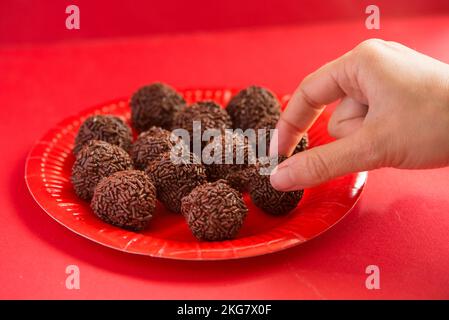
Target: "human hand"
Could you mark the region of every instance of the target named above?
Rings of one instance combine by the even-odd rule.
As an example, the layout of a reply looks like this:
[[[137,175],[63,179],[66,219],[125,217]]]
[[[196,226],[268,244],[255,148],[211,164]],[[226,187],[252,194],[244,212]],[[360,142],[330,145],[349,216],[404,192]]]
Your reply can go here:
[[[288,191],[310,187],[345,174],[385,167],[416,169],[441,167],[449,165],[449,65],[417,52],[398,43],[374,39],[363,42],[341,57],[325,65],[305,78],[294,93],[279,121],[270,146],[270,154],[290,155],[304,133],[308,130],[324,109],[326,104],[342,99],[332,115],[328,125],[328,130],[331,136],[336,137],[336,141],[297,154],[278,165],[271,176],[271,182],[274,188],[283,191]]]

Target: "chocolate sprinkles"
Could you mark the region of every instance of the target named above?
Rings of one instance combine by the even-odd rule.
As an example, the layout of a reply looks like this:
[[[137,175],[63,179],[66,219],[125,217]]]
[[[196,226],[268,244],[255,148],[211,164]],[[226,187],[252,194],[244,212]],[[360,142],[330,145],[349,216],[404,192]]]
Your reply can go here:
[[[95,188],[101,179],[119,171],[128,170],[133,168],[131,159],[127,152],[121,148],[103,141],[93,140],[87,143],[76,156],[76,159],[73,165],[71,179],[76,194],[82,199],[87,201],[92,198]]]
[[[256,86],[251,86],[242,90],[233,97],[228,104],[226,109],[231,117],[235,129],[239,128],[245,130],[250,128],[254,129],[262,118],[267,117],[275,117],[279,118],[280,114],[280,104],[276,97],[268,90],[264,88]]]
[[[201,164],[194,154],[190,153],[186,159],[180,158],[179,162],[171,160],[171,152],[163,153],[160,159],[150,163],[146,171],[149,176],[155,183],[157,190],[157,198],[170,210],[176,212],[180,212],[181,203],[181,199],[192,191],[196,187],[206,182],[206,175],[204,166]]]
[[[234,132],[231,134],[226,135],[221,135],[215,138],[208,144],[203,152],[214,158],[214,162],[206,165],[206,170],[209,181],[215,181],[221,179],[225,179],[234,188],[240,191],[244,191],[247,183],[246,176],[242,173],[256,162],[254,151],[244,135]],[[232,163],[226,163],[226,157],[232,159]],[[215,151],[220,153],[215,155]]]
[[[108,177],[101,180],[96,189],[92,199],[91,206],[96,216],[106,222],[119,227],[131,230],[138,231],[145,229],[153,216],[156,205],[156,190],[150,179],[144,172],[136,170],[128,170],[115,173]]]
[[[288,192],[282,192],[275,189],[271,186],[269,174],[261,174],[260,170],[261,168],[269,169],[270,159],[272,158],[264,158],[253,168],[248,188],[250,196],[253,203],[267,213],[274,215],[283,215],[288,213],[296,207],[303,196],[304,190],[300,190]],[[288,158],[287,157],[280,156],[278,159],[278,164]]]
[[[153,84],[142,87],[133,95],[130,102],[132,125],[139,133],[147,130],[154,126],[158,126],[168,130],[170,130],[172,126],[175,113],[185,107],[185,101],[180,94],[168,85],[161,83],[153,83]]]
[[[175,140],[171,140],[171,132],[159,127],[152,127],[147,131],[141,133],[133,145],[130,153],[134,163],[135,168],[141,170],[145,170],[149,163],[157,159],[161,154],[169,151],[176,146],[181,146],[185,147],[181,139]]]
[[[120,147],[127,151],[129,151],[132,141],[132,133],[130,128],[121,118],[110,115],[97,115],[87,118],[80,127],[77,135],[75,139],[75,145],[73,151],[75,155],[77,154],[86,143],[92,140],[101,140]]]
[[[222,108],[216,103],[212,101],[202,101],[191,105],[178,113],[175,117],[172,130],[180,128],[187,130],[189,133],[191,143],[193,140],[193,122],[197,121],[201,123],[201,137],[205,130],[214,129],[220,130],[222,133],[227,128],[231,128],[232,124],[231,119],[226,110]]]
[[[248,210],[239,191],[232,188],[223,180],[218,181],[201,185],[197,187],[187,196],[182,199],[181,211],[187,222],[189,227],[193,234],[198,240],[209,241],[221,241],[235,238],[242,226]]]

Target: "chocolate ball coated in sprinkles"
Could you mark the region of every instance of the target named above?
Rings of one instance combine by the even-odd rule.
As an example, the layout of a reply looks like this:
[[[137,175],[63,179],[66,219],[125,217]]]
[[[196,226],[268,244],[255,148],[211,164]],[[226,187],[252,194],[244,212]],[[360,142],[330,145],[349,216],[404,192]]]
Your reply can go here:
[[[270,179],[270,161],[274,159],[273,157],[260,159],[260,163],[253,170],[251,179],[249,181],[248,189],[252,202],[258,207],[264,211],[272,215],[284,215],[295,209],[303,196],[304,190],[300,190],[288,192],[282,192],[275,189],[271,186]],[[278,164],[287,158],[282,156],[278,158]],[[260,171],[261,167],[267,169],[262,175]]]
[[[218,104],[212,101],[202,101],[195,103],[176,114],[172,129],[173,130],[181,128],[187,130],[189,134],[189,138],[190,142],[189,145],[192,151],[197,153],[198,157],[202,149],[207,143],[207,141],[202,141],[203,134],[207,130],[216,129],[218,133],[222,132],[226,129],[232,127],[231,119],[225,109],[221,108]],[[194,137],[193,133],[194,129],[194,121],[195,121],[201,124],[201,129],[199,138],[201,139],[199,146],[201,147],[200,150],[194,150],[194,143],[193,141]]]
[[[142,87],[133,95],[130,102],[131,112],[131,118],[133,127],[140,133],[149,129],[153,126],[158,126],[168,130],[172,127],[174,115],[180,110],[185,107],[185,99],[171,87],[162,83],[153,83],[153,84]]]
[[[258,86],[251,86],[242,90],[233,97],[228,104],[226,109],[232,120],[234,128],[239,128],[245,130],[251,128],[255,128],[258,122],[265,117],[279,117],[281,108],[278,100],[273,93],[266,89]]]
[[[212,163],[205,163],[206,170],[209,181],[215,181],[221,179],[227,180],[230,185],[240,191],[245,189],[246,182],[245,177],[242,172],[252,165],[256,163],[255,153],[245,136],[237,132],[228,132],[215,138],[207,145],[203,151],[203,162],[205,162],[204,156],[210,157]]]
[[[150,163],[146,171],[148,175],[155,184],[157,191],[157,198],[170,210],[179,213],[181,206],[181,199],[192,191],[196,187],[206,182],[207,180],[204,166],[201,164],[194,154],[188,152],[186,158],[180,158],[176,161],[173,160],[170,151],[161,155],[160,159]]]
[[[82,199],[88,201],[92,198],[95,188],[101,179],[119,171],[133,169],[132,161],[128,153],[121,148],[103,141],[93,140],[87,143],[76,156],[76,159],[73,165],[71,179],[76,194]]]
[[[235,238],[242,226],[248,211],[240,193],[231,187],[223,180],[218,181],[201,185],[197,187],[187,196],[182,199],[181,211],[186,220],[191,231],[196,238],[203,241],[218,241],[231,239]]]
[[[126,229],[137,231],[144,230],[153,216],[156,205],[156,190],[150,179],[144,172],[136,170],[128,170],[115,173],[101,180],[97,186],[91,203],[91,207],[97,217],[110,224]]]
[[[206,129],[217,129],[223,132],[227,128],[231,128],[232,124],[231,119],[226,110],[222,108],[216,103],[213,101],[202,101],[193,104],[179,112],[175,117],[172,129],[182,128],[188,131],[190,136],[190,140],[192,143],[193,131],[193,122],[196,121],[201,123],[201,137]]]
[[[81,125],[75,139],[75,145],[73,151],[76,155],[86,143],[92,140],[101,140],[120,147],[128,152],[132,142],[132,133],[130,128],[121,118],[110,115],[95,115],[86,119]]]
[[[159,158],[161,154],[169,151],[176,147],[186,147],[180,138],[172,137],[170,131],[157,127],[153,127],[146,131],[140,134],[132,146],[130,153],[134,163],[135,168],[141,170],[145,170],[149,163]]]

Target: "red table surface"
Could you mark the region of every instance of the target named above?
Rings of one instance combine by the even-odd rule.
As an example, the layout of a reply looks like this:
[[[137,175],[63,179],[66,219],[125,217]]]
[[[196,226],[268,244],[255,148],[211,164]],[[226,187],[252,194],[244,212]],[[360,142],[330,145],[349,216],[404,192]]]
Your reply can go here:
[[[143,38],[77,42],[43,46],[0,47],[0,131],[1,146],[0,189],[0,298],[65,298],[228,299],[374,298],[449,298],[449,169],[419,171],[377,170],[370,174],[365,193],[353,212],[330,231],[307,243],[285,251],[261,257],[231,261],[207,262],[184,262],[124,254],[98,245],[72,233],[52,220],[34,203],[24,184],[24,160],[34,141],[57,122],[92,105],[117,97],[130,95],[139,86],[159,79],[178,87],[205,87],[218,86],[241,87],[256,83],[280,92],[291,92],[305,75],[321,65],[350,49],[365,38],[378,37],[398,41],[449,63],[449,15],[408,19],[382,21],[381,31],[365,30],[363,20],[328,24]],[[369,265],[378,265],[380,269],[380,290],[367,290],[365,286],[365,268]],[[67,290],[65,267],[75,264],[80,268],[81,290]]]

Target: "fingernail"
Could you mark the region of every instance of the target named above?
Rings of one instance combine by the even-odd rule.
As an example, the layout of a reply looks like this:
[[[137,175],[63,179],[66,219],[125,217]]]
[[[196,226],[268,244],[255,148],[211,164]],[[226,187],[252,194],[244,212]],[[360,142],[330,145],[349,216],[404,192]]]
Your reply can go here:
[[[285,166],[278,166],[274,169],[272,173],[271,172],[270,181],[271,183],[274,188],[280,191],[289,191],[293,188],[294,190],[295,186],[295,182],[291,180],[291,177],[289,171],[288,165],[283,165]]]

